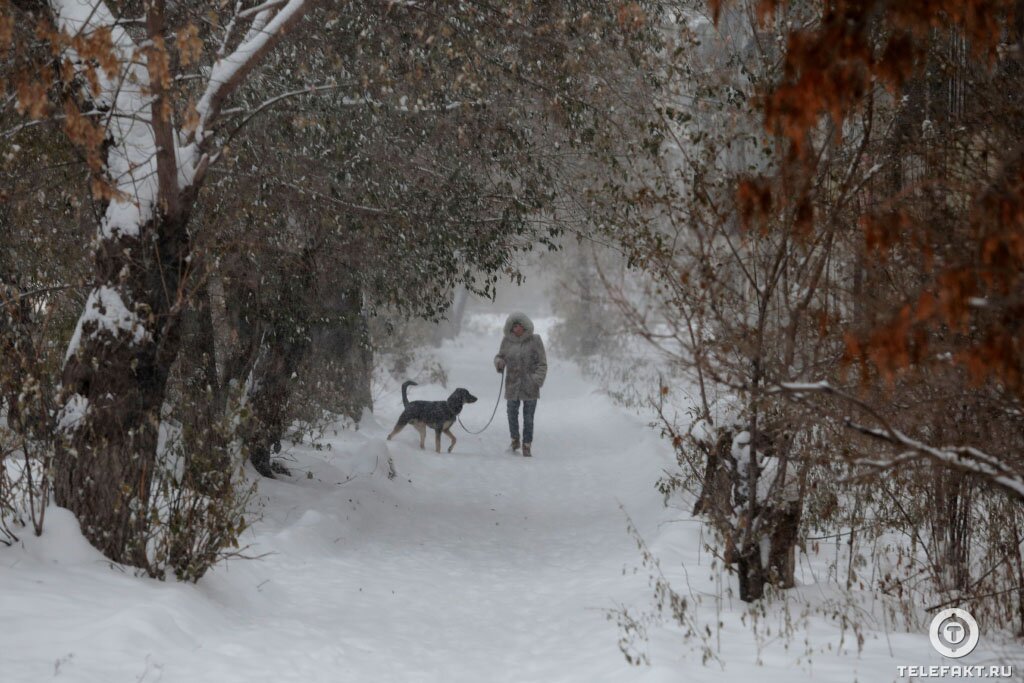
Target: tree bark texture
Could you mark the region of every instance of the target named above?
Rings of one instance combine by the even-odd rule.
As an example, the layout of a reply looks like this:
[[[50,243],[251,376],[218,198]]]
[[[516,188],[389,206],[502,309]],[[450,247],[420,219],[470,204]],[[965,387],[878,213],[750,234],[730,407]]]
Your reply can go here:
[[[320,373],[328,373],[328,382],[332,390],[326,402],[330,409],[358,421],[364,409],[372,409],[371,385],[373,365],[373,356],[368,323],[363,307],[362,291],[356,286],[325,297],[330,303],[313,330],[313,363]]]
[[[226,401],[217,370],[216,357],[216,342],[209,288],[204,282],[198,286],[184,315],[182,323],[183,331],[182,350],[178,365],[182,395],[178,401],[182,430],[186,475],[189,483],[208,493],[215,494],[231,483],[231,464],[228,452],[228,435],[222,430]]]
[[[96,255],[95,298],[91,297],[79,324],[77,346],[73,343],[63,371],[64,410],[58,419],[68,435],[58,454],[54,486],[56,503],[76,513],[86,538],[111,560],[145,568],[150,492],[157,446],[160,414],[169,372],[180,346],[181,286],[189,248],[186,215],[169,219],[156,212],[154,217],[139,227],[138,236],[118,235],[100,240]],[[119,313],[115,309],[120,303],[130,314],[131,325],[102,322]]]

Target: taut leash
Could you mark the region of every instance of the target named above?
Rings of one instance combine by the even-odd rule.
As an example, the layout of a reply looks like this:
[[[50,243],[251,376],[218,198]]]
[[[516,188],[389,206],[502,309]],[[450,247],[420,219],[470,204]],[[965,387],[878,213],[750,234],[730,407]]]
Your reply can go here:
[[[481,430],[475,432],[468,429],[462,422],[460,417],[457,418],[461,427],[468,433],[474,435],[480,434],[488,428],[493,421],[498,407],[500,403],[505,376],[505,370],[503,370],[501,374],[501,382],[499,386],[499,390],[494,409],[490,418]]]

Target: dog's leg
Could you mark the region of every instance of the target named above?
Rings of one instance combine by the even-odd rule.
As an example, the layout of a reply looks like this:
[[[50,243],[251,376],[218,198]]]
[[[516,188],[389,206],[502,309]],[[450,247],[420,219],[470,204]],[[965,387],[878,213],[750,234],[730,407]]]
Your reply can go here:
[[[387,440],[391,440],[395,436],[405,427],[407,423],[402,423],[404,422],[399,421],[391,432],[387,437]]]
[[[420,435],[420,449],[425,449],[425,444],[426,426],[423,424],[416,424],[415,426],[418,431]]]
[[[441,429],[435,429],[435,444],[436,452],[440,454],[441,448]]]
[[[450,427],[444,428],[444,433],[451,439],[451,443],[448,449],[448,453],[452,452],[457,440],[453,433],[450,431]]]

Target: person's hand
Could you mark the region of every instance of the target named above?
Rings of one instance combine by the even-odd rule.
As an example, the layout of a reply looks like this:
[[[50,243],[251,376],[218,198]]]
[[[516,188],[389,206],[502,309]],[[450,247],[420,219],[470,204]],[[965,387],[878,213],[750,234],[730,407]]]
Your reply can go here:
[[[504,371],[505,367],[505,362],[502,358],[495,359],[494,364],[497,372],[500,373]]]

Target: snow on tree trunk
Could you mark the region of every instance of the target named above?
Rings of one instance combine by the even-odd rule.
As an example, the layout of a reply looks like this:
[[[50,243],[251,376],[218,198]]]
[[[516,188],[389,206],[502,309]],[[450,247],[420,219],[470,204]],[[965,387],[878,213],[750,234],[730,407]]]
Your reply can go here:
[[[211,161],[212,135],[223,102],[304,12],[308,4],[303,0],[265,7],[256,14],[249,32],[234,49],[216,60],[197,108],[200,123],[195,134],[176,129],[170,121],[168,60],[165,49],[163,2],[156,0],[146,5],[147,42],[138,46],[102,0],[50,0],[49,4],[56,28],[68,37],[64,53],[79,80],[81,100],[95,112],[102,112],[106,157],[97,185],[109,200],[97,230],[94,283],[68,348],[62,379],[63,407],[57,417],[66,439],[57,459],[55,490],[57,503],[74,511],[88,540],[112,560],[145,568],[150,490],[156,455],[160,418],[169,372],[180,347],[180,322],[187,295],[183,286],[191,250],[187,227],[197,190]],[[72,38],[101,38],[109,32],[113,69],[77,55]]]
[[[154,217],[138,227],[137,234],[99,240],[95,287],[80,318],[67,356],[62,379],[65,401],[59,424],[67,430],[67,446],[58,458],[55,491],[57,503],[76,512],[87,538],[112,560],[145,567],[145,543],[150,483],[153,471],[160,415],[169,369],[179,345],[178,315],[175,298],[187,249],[183,220],[171,222]]]
[[[68,348],[62,377],[64,406],[57,420],[66,433],[66,442],[58,456],[54,486],[56,502],[77,514],[86,537],[110,559],[137,566],[146,566],[145,548],[151,478],[154,465],[161,406],[170,363],[177,351],[177,310],[173,310],[188,246],[184,215],[168,217],[158,210],[157,147],[153,124],[149,123],[152,102],[146,58],[103,3],[72,0],[52,0],[51,7],[59,29],[72,36],[109,27],[115,56],[122,69],[113,74],[99,69],[99,91],[91,94],[92,105],[107,112],[107,149],[105,176],[110,197],[97,232],[94,283]]]

